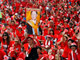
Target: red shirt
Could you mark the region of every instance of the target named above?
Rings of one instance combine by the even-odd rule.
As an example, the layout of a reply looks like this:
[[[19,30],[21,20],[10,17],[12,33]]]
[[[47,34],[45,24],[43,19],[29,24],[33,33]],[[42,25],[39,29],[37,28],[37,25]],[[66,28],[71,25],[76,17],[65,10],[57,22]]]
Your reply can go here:
[[[23,38],[24,40],[24,31],[22,29],[21,33],[17,30],[16,29],[16,34],[20,40],[21,39]]]
[[[19,54],[21,51],[21,45],[19,44],[15,45],[14,46],[14,50]]]
[[[80,60],[78,58],[78,54],[71,51],[70,51],[68,55],[68,60],[72,60],[72,53],[73,55],[74,60]]]
[[[17,25],[13,24],[15,25],[10,25],[10,29],[11,27],[14,33],[17,27]]]
[[[43,42],[43,43],[46,48],[46,46],[47,44],[50,48],[52,44],[53,46],[53,41],[48,41],[47,40]],[[50,42],[50,44],[48,43]]]
[[[47,35],[48,35],[48,30],[46,29],[44,29],[44,36]]]
[[[25,52],[20,52],[18,58],[23,58],[21,59],[25,60],[25,56],[26,57],[24,53]]]
[[[0,60],[3,60],[5,54],[6,56],[6,54],[1,48],[0,50]]]
[[[25,45],[24,43],[24,48],[29,54],[31,51],[31,46],[30,48],[28,43],[26,43]]]
[[[68,58],[68,54],[71,50],[67,45],[64,49],[64,53],[63,51],[62,57],[67,58]]]

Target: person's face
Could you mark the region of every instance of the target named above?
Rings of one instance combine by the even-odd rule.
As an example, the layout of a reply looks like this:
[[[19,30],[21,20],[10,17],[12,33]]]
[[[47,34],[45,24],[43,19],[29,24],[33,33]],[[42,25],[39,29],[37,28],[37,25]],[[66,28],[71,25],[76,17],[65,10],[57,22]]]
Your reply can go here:
[[[32,15],[31,13],[32,20],[36,20],[37,15],[36,11],[32,11]]]
[[[48,42],[50,39],[50,37],[47,37]]]
[[[61,19],[57,19],[58,23],[60,20]]]
[[[50,31],[50,34],[53,35],[53,31]]]
[[[28,42],[29,44],[33,44],[33,40],[30,38],[28,38]]]
[[[57,30],[61,29],[60,28],[60,26],[57,26]]]
[[[61,28],[62,31],[64,31],[64,28]]]
[[[67,40],[65,36],[63,37],[65,41]]]
[[[47,29],[48,29],[48,26],[44,27]]]
[[[7,36],[3,36],[4,39],[7,39]]]
[[[37,52],[37,53],[41,53],[41,51],[38,47]]]
[[[23,23],[20,25],[24,26],[26,24]]]
[[[10,24],[14,25],[16,23],[13,22]]]
[[[53,22],[50,22],[50,26],[53,26],[54,25]]]
[[[64,24],[67,24],[67,22],[64,22]]]
[[[47,15],[42,15],[45,17]]]
[[[73,46],[70,48],[74,51],[77,49],[75,48],[77,47]]]
[[[22,29],[21,28],[18,29],[21,33]]]
[[[15,41],[15,45],[19,44],[18,43],[18,41]]]

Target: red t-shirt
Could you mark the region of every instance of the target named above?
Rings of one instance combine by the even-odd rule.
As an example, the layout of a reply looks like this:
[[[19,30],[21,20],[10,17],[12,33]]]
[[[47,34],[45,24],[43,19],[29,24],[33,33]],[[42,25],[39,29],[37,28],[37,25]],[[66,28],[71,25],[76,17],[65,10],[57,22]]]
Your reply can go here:
[[[13,24],[15,25],[10,25],[10,29],[11,27],[14,33],[17,27],[17,25]]]
[[[63,51],[62,57],[67,58],[68,58],[68,54],[71,50],[67,45],[64,49],[64,53]]]

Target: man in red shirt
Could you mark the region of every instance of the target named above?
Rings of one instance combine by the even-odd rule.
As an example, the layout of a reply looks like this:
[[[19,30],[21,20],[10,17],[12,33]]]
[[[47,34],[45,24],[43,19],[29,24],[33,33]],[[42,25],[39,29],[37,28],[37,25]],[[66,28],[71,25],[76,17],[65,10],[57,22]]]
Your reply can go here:
[[[48,35],[47,36],[46,42],[45,40],[43,43],[45,47],[45,49],[49,50],[51,47],[52,44],[53,46],[53,41],[51,41],[51,37],[52,36]]]
[[[79,54],[77,50],[77,46],[76,43],[72,43],[70,47],[71,47],[71,51],[69,51],[68,56],[68,60],[79,60],[78,55],[79,57]]]
[[[72,39],[70,39],[68,40],[68,44],[69,45],[65,46],[62,56],[62,60],[63,58],[64,60],[68,58],[68,54],[70,50],[71,52],[70,45],[70,44],[74,42]]]

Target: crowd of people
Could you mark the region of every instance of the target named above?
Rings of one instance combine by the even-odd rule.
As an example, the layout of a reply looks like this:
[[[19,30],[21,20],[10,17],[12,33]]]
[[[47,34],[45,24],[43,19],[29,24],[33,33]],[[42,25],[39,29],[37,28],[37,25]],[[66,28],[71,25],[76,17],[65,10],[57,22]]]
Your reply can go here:
[[[80,28],[80,0],[4,0],[0,0],[0,60],[80,60]],[[29,30],[31,29],[27,27],[26,18],[26,8],[36,8],[40,9],[40,21],[39,26],[40,30],[39,33],[40,35],[33,34],[29,34],[27,30],[28,28]]]

